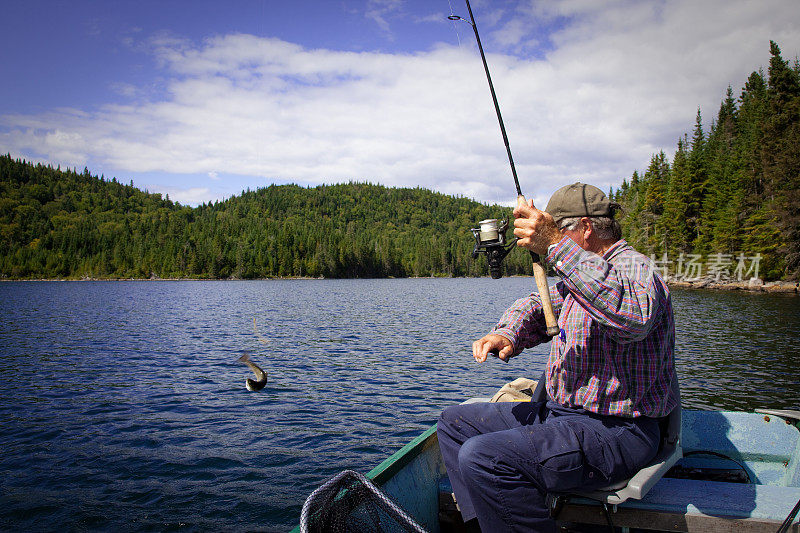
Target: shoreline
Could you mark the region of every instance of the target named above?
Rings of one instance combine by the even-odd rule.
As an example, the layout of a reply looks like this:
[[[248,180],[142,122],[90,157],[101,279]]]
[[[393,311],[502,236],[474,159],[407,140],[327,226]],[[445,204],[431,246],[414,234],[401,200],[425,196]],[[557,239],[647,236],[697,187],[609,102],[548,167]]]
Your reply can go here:
[[[740,291],[760,293],[800,294],[800,282],[792,281],[778,281],[766,282],[755,278],[748,281],[733,281],[717,280],[713,278],[704,278],[689,281],[677,279],[669,275],[665,280],[670,288],[675,288],[697,290],[717,290]],[[397,278],[326,278],[295,276],[289,277],[273,277],[248,279],[234,278],[160,278],[156,277],[144,278],[40,278],[18,279],[0,278],[0,282],[82,282],[105,281],[212,281],[253,281],[286,280],[368,279],[399,279]],[[401,279],[438,279],[439,277],[410,277]]]
[[[800,284],[795,281],[779,281],[765,282],[761,279],[755,278],[748,281],[731,281],[717,280],[713,278],[705,278],[689,281],[676,279],[669,276],[666,280],[668,286],[677,288],[699,290],[697,289],[719,290],[738,291],[772,293],[791,294],[796,294],[800,293]]]

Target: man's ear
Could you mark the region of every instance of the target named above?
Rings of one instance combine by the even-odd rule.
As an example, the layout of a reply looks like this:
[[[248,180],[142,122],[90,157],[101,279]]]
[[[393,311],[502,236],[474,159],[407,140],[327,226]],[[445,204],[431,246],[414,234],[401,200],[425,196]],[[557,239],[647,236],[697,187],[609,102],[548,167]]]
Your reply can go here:
[[[591,222],[588,217],[582,217],[580,221],[581,230],[583,234],[584,240],[588,240],[588,239],[593,233],[593,227]]]

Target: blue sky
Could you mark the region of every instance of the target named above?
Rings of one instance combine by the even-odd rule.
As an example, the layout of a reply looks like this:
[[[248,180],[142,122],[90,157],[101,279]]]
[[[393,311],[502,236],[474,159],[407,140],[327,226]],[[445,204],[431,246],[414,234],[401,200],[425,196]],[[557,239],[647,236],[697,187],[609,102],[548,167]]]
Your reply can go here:
[[[515,193],[500,133],[470,26],[446,20],[448,13],[467,15],[463,0],[199,1],[8,1],[0,25],[0,152],[38,162],[88,170],[194,205],[275,183],[323,184],[355,180],[394,186],[421,186],[486,202],[513,203]],[[651,154],[663,149],[671,156],[679,136],[691,129],[699,105],[709,126],[729,83],[737,96],[749,72],[768,65],[770,38],[778,42],[788,60],[800,53],[800,13],[796,0],[544,1],[473,1],[473,7],[494,80],[524,193],[542,205],[556,188],[580,179],[608,189],[648,165]]]

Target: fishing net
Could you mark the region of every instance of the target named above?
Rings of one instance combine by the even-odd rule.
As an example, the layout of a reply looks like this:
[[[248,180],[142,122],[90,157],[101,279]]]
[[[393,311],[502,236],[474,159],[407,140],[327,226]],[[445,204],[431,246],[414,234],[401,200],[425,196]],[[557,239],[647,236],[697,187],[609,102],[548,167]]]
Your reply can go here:
[[[404,532],[425,533],[424,529],[400,507],[368,479],[364,476],[351,470],[344,470],[322,485],[311,494],[303,505],[300,522],[301,533],[337,533]]]

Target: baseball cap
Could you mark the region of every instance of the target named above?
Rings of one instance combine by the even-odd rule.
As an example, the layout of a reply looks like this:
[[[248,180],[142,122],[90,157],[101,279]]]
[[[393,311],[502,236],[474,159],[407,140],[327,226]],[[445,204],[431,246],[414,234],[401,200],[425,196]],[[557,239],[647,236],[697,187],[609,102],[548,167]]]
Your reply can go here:
[[[581,183],[575,183],[558,189],[551,197],[545,210],[553,217],[556,223],[565,218],[572,217],[583,217],[604,216],[613,217],[615,212],[620,207],[618,203],[611,202],[605,194],[597,187]]]

